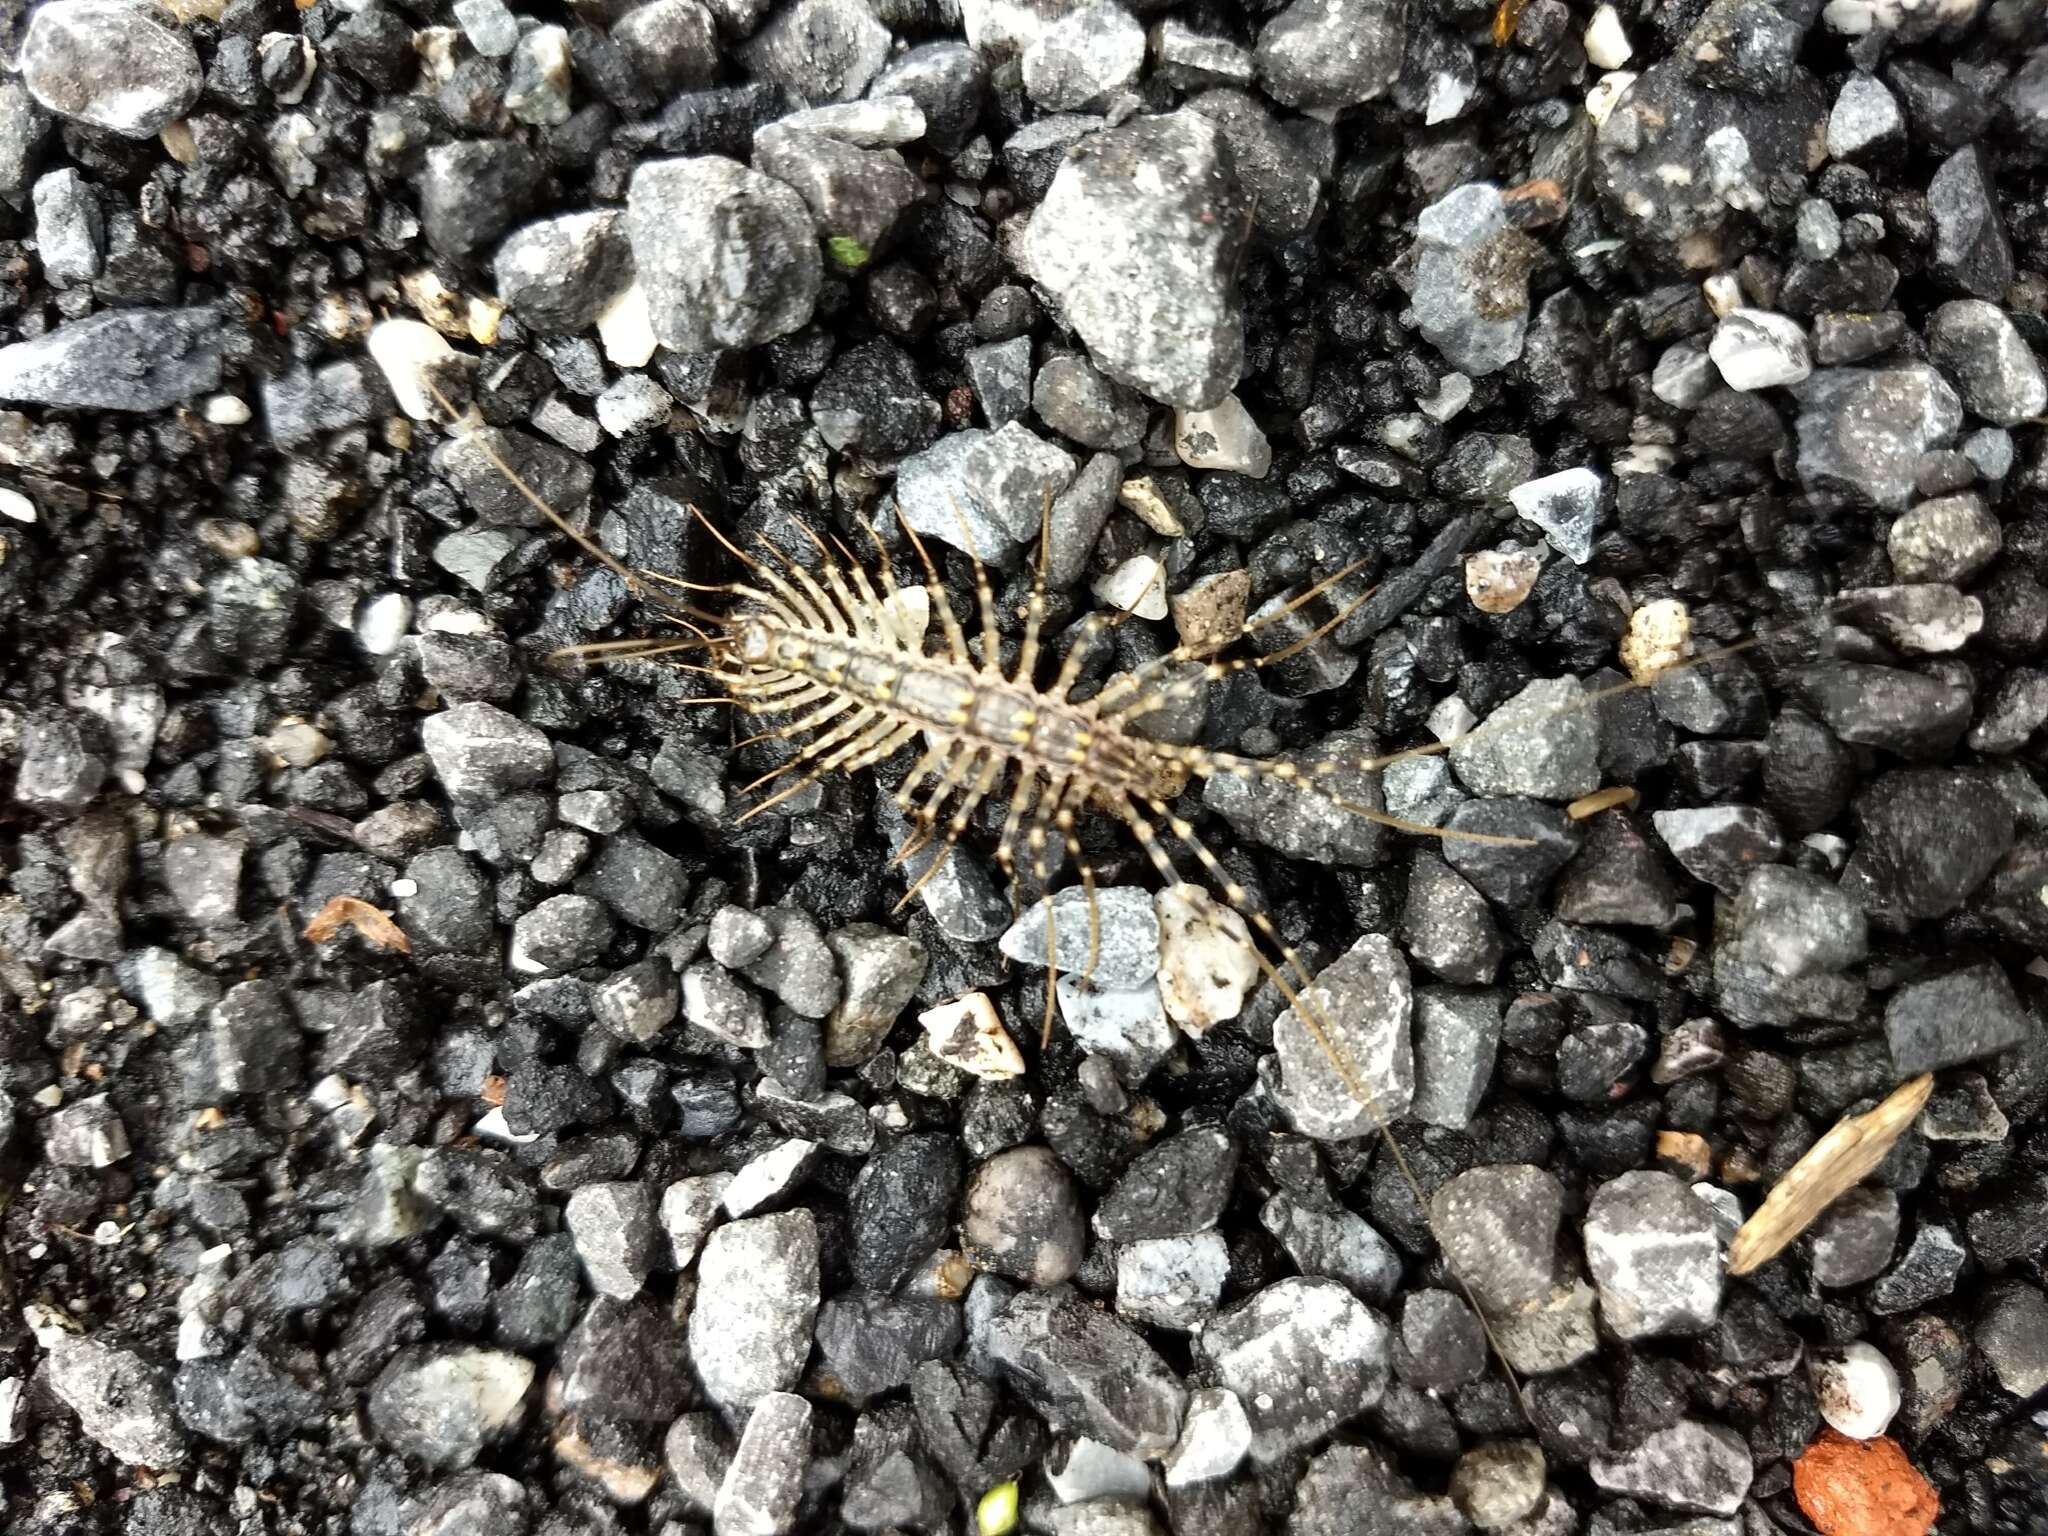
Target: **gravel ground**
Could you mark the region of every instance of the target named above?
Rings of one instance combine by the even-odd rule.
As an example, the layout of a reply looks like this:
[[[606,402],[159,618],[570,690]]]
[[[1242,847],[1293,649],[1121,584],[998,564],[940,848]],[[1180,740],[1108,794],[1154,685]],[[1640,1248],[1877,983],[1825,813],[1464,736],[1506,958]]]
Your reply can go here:
[[[2048,21],[2036,0],[1527,0],[1196,0],[581,0],[520,15],[498,0],[52,0],[0,20],[0,1497],[9,1533],[547,1536],[825,1531],[1588,1536],[2048,1532],[2048,1024],[2048,812],[2039,742],[2047,716]],[[908,906],[899,758],[744,816],[790,743],[748,742],[685,669],[566,666],[556,650],[647,633],[654,615],[503,480],[499,459],[621,562],[702,583],[735,574],[714,530],[816,559],[804,530],[933,547],[963,617],[982,554],[1012,640],[1044,516],[1052,650],[1091,612],[1129,612],[1080,682],[1237,637],[1276,657],[1147,717],[1160,738],[1308,765],[1481,731],[1441,754],[1331,781],[1343,798],[1511,844],[1402,835],[1267,776],[1193,783],[1176,803],[1316,979],[1307,996],[1394,1120],[1399,1158],[1249,951],[1242,916],[1158,878],[1121,825],[1080,819],[1102,914],[1094,979],[1061,978],[1045,1050],[1047,906],[997,876],[1000,795]],[[1929,1072],[1933,1095],[1893,1149],[1777,1260],[1729,1275],[1734,1230],[1830,1127]],[[1083,929],[1077,890],[1053,900],[1064,968]]]

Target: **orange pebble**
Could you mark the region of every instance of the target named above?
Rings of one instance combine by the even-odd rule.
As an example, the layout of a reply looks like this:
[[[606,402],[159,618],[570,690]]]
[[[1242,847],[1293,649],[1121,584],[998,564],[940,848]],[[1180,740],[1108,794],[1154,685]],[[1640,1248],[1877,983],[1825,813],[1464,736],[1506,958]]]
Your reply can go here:
[[[1793,1486],[1798,1505],[1822,1536],[1926,1536],[1940,1510],[1937,1493],[1894,1440],[1883,1436],[1860,1442],[1826,1428],[1793,1466]]]

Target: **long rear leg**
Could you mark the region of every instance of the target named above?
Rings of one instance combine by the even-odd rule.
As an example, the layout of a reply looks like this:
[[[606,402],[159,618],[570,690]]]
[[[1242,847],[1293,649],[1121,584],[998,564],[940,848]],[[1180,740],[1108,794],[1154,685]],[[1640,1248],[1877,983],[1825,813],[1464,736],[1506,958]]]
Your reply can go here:
[[[1274,985],[1348,1093],[1365,1109],[1426,1219],[1430,1201],[1369,1081],[1309,998],[1315,984],[1297,950],[1283,939],[1268,914],[1239,880],[1229,874],[1190,822],[1155,797],[1120,797],[1114,806],[1162,878],[1172,885],[1179,877],[1158,830],[1161,825],[1197,859],[1231,904],[1282,959],[1278,967],[1254,944],[1249,949],[1261,973]],[[1534,1422],[1520,1383],[1470,1285],[1453,1275],[1482,1328],[1526,1420]]]

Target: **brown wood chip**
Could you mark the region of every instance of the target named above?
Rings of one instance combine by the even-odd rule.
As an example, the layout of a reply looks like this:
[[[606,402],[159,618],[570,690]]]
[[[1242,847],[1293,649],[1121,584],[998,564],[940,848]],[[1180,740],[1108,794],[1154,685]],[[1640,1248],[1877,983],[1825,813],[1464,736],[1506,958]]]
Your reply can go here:
[[[1743,1275],[1767,1263],[1794,1241],[1834,1200],[1861,1181],[1878,1164],[1926,1104],[1934,1084],[1933,1074],[1924,1074],[1895,1089],[1880,1105],[1864,1114],[1845,1119],[1826,1134],[1777,1182],[1756,1212],[1737,1233],[1729,1250],[1728,1272]]]
[[[302,935],[308,942],[319,943],[332,939],[344,925],[351,928],[373,946],[405,954],[410,954],[410,941],[387,913],[356,897],[338,894],[328,901],[306,926]]]

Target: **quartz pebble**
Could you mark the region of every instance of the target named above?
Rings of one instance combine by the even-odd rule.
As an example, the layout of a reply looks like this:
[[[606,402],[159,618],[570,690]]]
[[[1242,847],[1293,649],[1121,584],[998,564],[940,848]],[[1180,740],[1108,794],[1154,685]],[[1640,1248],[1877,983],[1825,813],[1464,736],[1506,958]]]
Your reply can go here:
[[[1618,70],[1628,63],[1634,53],[1617,10],[1613,4],[1601,4],[1596,8],[1584,34],[1583,42],[1589,62],[1601,70]]]
[[[1898,1411],[1901,1399],[1899,1379],[1889,1360],[1871,1344],[1859,1341],[1847,1345],[1838,1353],[1820,1353],[1809,1358],[1809,1372],[1822,1418],[1835,1430],[1851,1439],[1864,1440],[1882,1434]]]
[[[1163,1463],[1167,1488],[1181,1488],[1229,1477],[1237,1470],[1251,1450],[1251,1429],[1241,1401],[1232,1390],[1207,1388],[1190,1393],[1180,1438]]]
[[[1093,892],[1094,918],[1089,913],[1090,894],[1076,886],[1032,905],[1000,938],[1001,953],[1022,964],[1044,967],[1048,955],[1047,924],[1051,922],[1054,959],[1062,976],[1086,977],[1098,987],[1122,991],[1151,982],[1159,966],[1159,921],[1149,892],[1140,887],[1104,887]]]
[[[1509,499],[1518,514],[1543,529],[1559,552],[1580,566],[1592,559],[1594,530],[1598,522],[1605,482],[1592,468],[1575,468],[1523,483],[1510,490]]]
[[[1801,383],[1813,372],[1806,334],[1796,321],[1784,315],[1738,307],[1722,318],[1709,345],[1709,355],[1730,389],[1749,391]]]
[[[1272,465],[1272,453],[1265,436],[1233,393],[1214,406],[1203,410],[1180,410],[1175,413],[1175,452],[1190,468],[1228,471],[1263,480]]]

